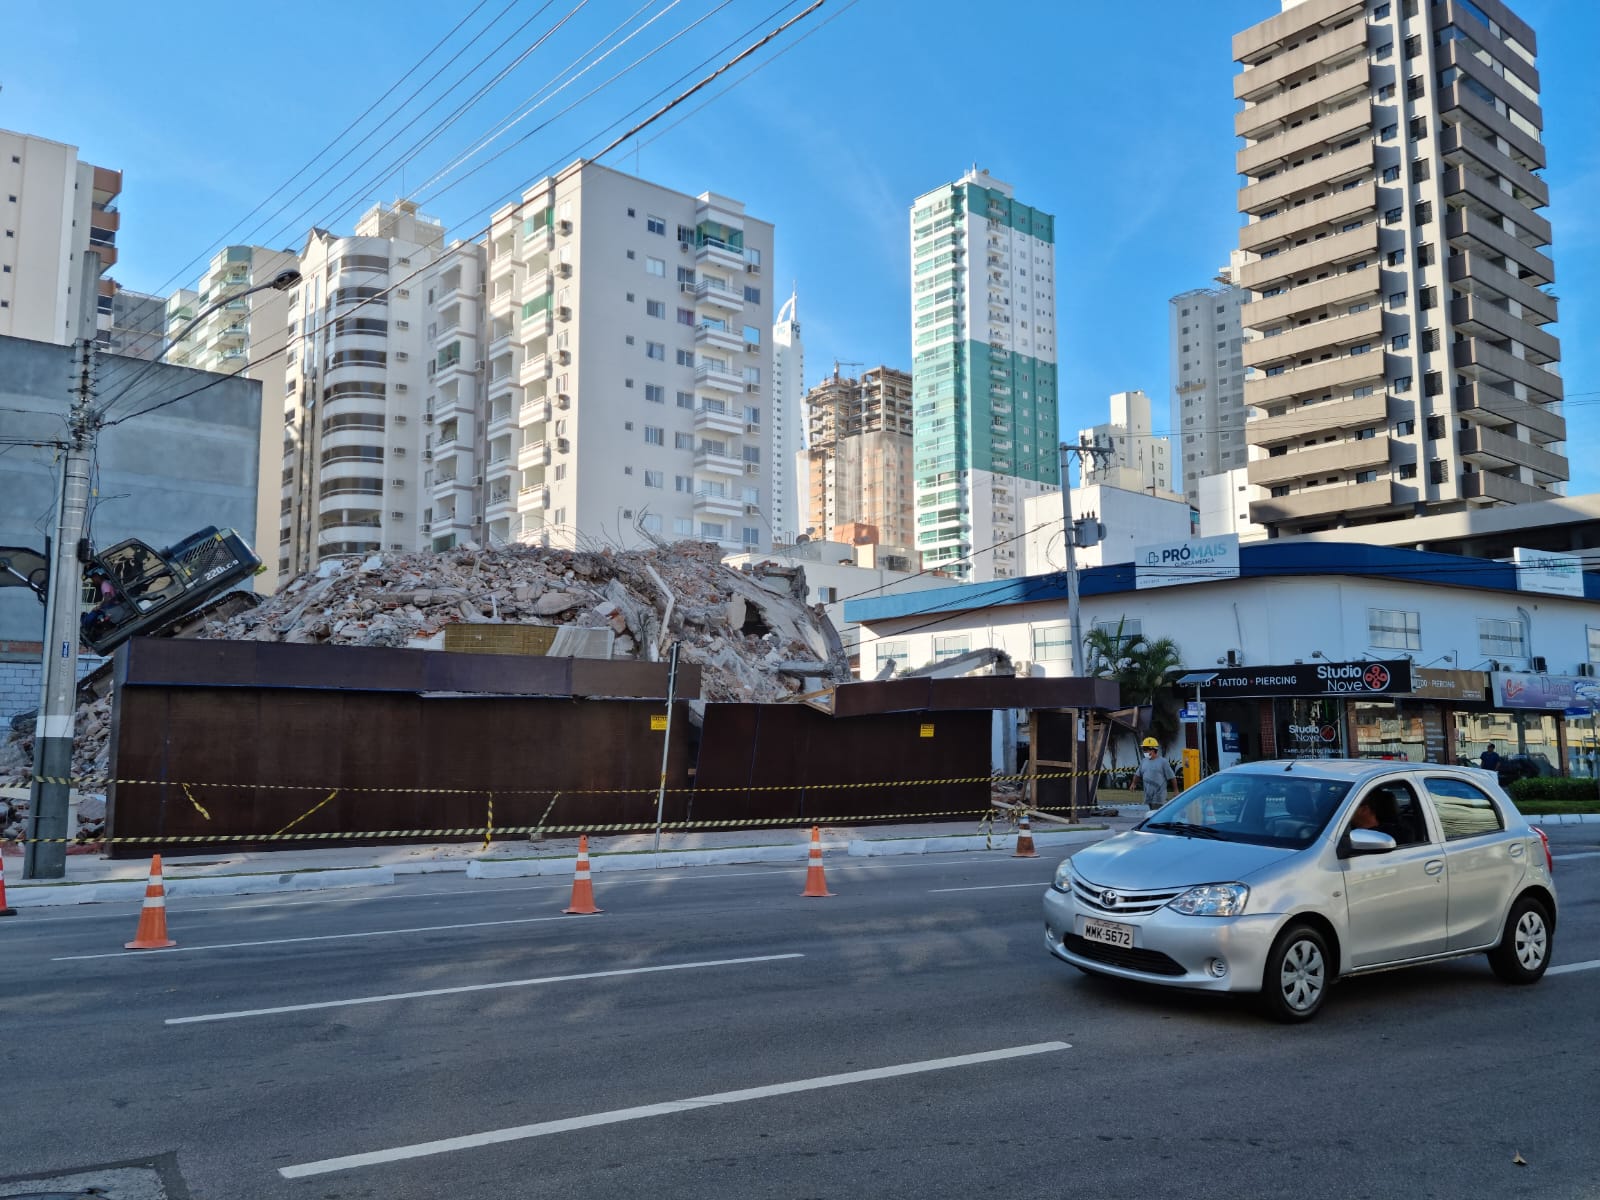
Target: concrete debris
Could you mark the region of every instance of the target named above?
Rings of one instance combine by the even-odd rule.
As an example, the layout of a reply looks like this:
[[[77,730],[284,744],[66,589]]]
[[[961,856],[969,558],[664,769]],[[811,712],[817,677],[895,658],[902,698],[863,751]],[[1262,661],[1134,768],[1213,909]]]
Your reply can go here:
[[[804,605],[805,580],[789,569],[742,574],[723,565],[720,550],[712,543],[684,542],[635,551],[569,551],[520,546],[481,550],[463,547],[439,553],[373,554],[361,560],[328,559],[253,609],[213,620],[189,636],[213,639],[438,649],[447,624],[511,622],[557,626],[559,645],[601,645],[609,640],[613,657],[660,661],[673,641],[680,641],[682,660],[701,666],[705,700],[775,702],[851,677],[839,636],[825,616]],[[106,697],[78,708],[74,776],[102,777],[106,771],[111,701]],[[31,769],[32,734],[0,744],[0,786],[25,785]]]

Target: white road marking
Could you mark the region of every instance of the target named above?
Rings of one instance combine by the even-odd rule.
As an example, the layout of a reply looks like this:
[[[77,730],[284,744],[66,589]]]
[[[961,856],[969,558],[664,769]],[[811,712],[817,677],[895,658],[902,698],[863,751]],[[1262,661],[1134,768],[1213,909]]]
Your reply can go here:
[[[118,957],[147,957],[154,954],[166,954],[313,942],[399,935],[416,933],[570,920],[566,915],[498,920],[340,934],[320,935],[194,946],[183,946],[157,951],[126,951],[55,957],[51,961],[77,961]]]
[[[952,888],[930,889],[930,894],[984,890],[999,890],[1013,888],[1034,888],[1047,889],[1050,885],[1048,880],[1032,883],[1023,883],[1003,885],[987,885]]]
[[[1559,854],[1553,856],[1556,862],[1563,862],[1581,859],[1595,858],[1600,857],[1600,851],[1591,851],[1587,852],[1582,852]]]
[[[1547,968],[1546,975],[1556,975],[1596,969],[1600,969],[1600,959],[1566,964]]]
[[[1053,1041],[992,1051],[819,1077],[549,1121],[284,1167],[279,1172],[285,1178],[300,1178],[418,1158],[612,1124],[779,1096],[1011,1059],[1069,1049],[1069,1043]]]
[[[450,987],[337,1000],[165,1019],[167,1025],[193,1024],[379,1003],[559,983],[715,967],[770,962],[805,957],[799,953],[782,954],[610,970]]]

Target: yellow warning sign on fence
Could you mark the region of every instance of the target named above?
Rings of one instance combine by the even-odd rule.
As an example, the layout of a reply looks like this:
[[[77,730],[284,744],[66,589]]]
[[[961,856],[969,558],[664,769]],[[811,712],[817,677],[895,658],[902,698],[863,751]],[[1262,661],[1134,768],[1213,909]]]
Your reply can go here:
[[[922,723],[920,726],[920,737],[926,739],[934,738],[935,734],[935,725],[932,723]]]
[[[650,717],[650,729],[654,732],[664,731],[667,729],[668,719],[666,714],[652,714]]]

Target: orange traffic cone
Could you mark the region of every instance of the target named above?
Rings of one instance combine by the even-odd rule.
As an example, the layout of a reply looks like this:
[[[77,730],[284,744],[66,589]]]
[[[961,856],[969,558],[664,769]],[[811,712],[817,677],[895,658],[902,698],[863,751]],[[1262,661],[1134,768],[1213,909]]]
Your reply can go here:
[[[827,890],[824,871],[819,827],[814,826],[811,831],[808,867],[805,889],[801,894],[803,898],[823,898],[835,895]]]
[[[4,868],[3,845],[0,845],[0,917],[16,916],[16,911],[7,905],[4,878]]]
[[[589,915],[598,914],[602,912],[595,904],[587,852],[587,835],[581,835],[574,877],[572,897],[569,907],[562,911],[567,914],[578,915]]]
[[[168,938],[161,856],[155,853],[152,860],[144,902],[141,911],[135,939],[124,946],[128,949],[161,949],[173,947],[177,944]]]
[[[1032,839],[1030,821],[1027,811],[1023,811],[1019,819],[1016,845],[1013,857],[1022,857],[1027,858],[1038,857]]]

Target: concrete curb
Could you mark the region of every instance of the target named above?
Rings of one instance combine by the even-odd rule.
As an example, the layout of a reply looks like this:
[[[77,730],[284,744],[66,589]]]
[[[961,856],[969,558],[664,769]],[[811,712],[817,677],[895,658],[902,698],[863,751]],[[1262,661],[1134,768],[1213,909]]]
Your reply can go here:
[[[1600,813],[1566,813],[1538,815],[1525,814],[1523,818],[1531,824],[1553,826],[1558,825],[1581,824],[1600,824]]]
[[[278,874],[201,876],[185,878],[164,877],[164,890],[168,899],[322,890],[393,884],[396,872],[389,867],[316,870]],[[143,899],[147,881],[83,884],[28,884],[8,887],[8,900],[14,908],[72,905]]]

